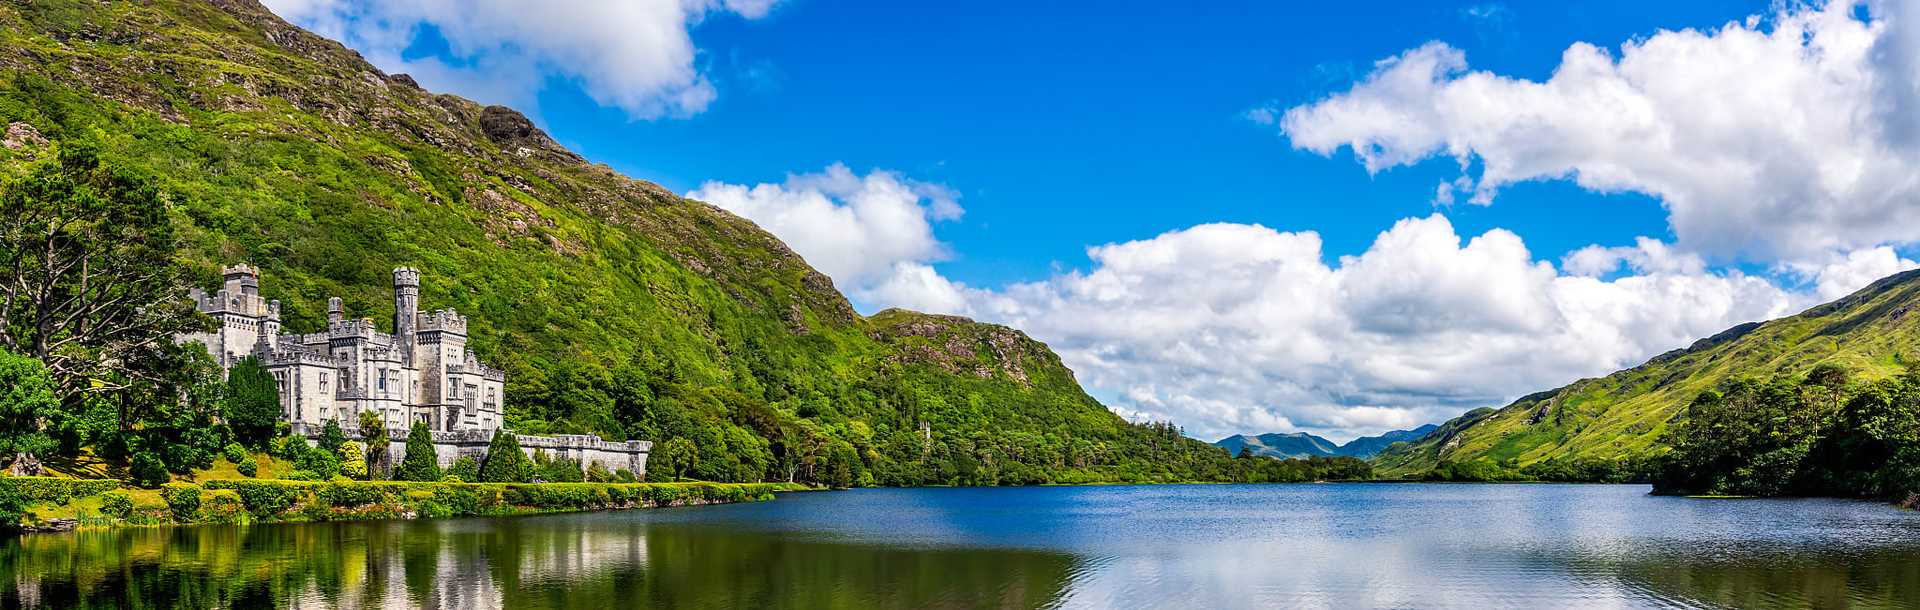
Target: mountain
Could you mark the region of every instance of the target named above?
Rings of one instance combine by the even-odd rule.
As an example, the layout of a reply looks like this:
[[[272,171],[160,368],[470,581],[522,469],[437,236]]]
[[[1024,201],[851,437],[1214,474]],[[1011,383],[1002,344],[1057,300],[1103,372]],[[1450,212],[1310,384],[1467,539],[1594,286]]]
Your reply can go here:
[[[1374,436],[1357,438],[1345,444],[1337,445],[1326,439],[1305,432],[1289,433],[1272,433],[1255,436],[1247,435],[1235,435],[1217,441],[1213,444],[1223,448],[1233,455],[1239,455],[1242,449],[1250,447],[1256,455],[1287,458],[1345,456],[1364,459],[1372,457],[1387,447],[1397,442],[1418,440],[1439,427],[1435,424],[1428,424],[1412,430],[1393,431]]]
[[[1438,424],[1428,424],[1409,430],[1392,431],[1375,436],[1357,438],[1339,447],[1339,455],[1361,458],[1371,458],[1395,443],[1417,441],[1440,427]]]
[[[1269,433],[1256,436],[1244,435],[1236,435],[1216,441],[1214,445],[1224,448],[1231,454],[1238,456],[1244,448],[1251,448],[1254,454],[1282,458],[1325,457],[1336,455],[1339,447],[1330,441],[1312,434],[1301,432],[1294,433]]]
[[[408,265],[422,270],[421,304],[471,315],[471,347],[508,372],[507,423],[528,433],[593,432],[612,439],[648,438],[691,475],[705,480],[790,480],[861,484],[974,484],[1225,478],[1229,456],[1166,425],[1129,425],[1085,393],[1051,350],[1014,328],[898,310],[860,316],[828,279],[773,236],[745,219],[589,161],[560,145],[519,112],[425,90],[407,75],[382,73],[346,47],[288,24],[253,0],[38,0],[0,3],[0,121],[7,126],[0,178],[16,176],[66,142],[91,141],[114,168],[157,178],[183,244],[178,259],[211,287],[221,265],[247,261],[262,269],[264,296],[282,301],[287,332],[323,329],[328,296],[343,296],[349,314],[391,325],[390,268]]]
[[[1789,317],[1758,323],[1742,324],[1678,350],[1662,354],[1637,367],[1525,396],[1502,408],[1479,408],[1442,424],[1438,430],[1413,443],[1390,448],[1375,458],[1376,468],[1389,475],[1412,475],[1425,472],[1444,462],[1463,463],[1485,460],[1517,466],[1560,461],[1619,461],[1645,458],[1665,452],[1660,436],[1684,415],[1685,407],[1704,390],[1715,389],[1732,379],[1804,373],[1820,363],[1833,363],[1850,369],[1858,380],[1884,378],[1904,370],[1903,359],[1920,353],[1920,271],[1909,271],[1884,278],[1848,296]]]

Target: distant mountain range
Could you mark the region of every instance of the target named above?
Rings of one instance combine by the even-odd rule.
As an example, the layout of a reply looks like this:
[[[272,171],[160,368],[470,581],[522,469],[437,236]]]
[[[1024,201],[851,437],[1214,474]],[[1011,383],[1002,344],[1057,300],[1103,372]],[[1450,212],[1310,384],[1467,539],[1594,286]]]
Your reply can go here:
[[[1273,433],[1258,435],[1235,435],[1217,441],[1213,444],[1224,448],[1234,455],[1238,455],[1243,448],[1251,448],[1255,454],[1285,459],[1297,458],[1342,456],[1360,458],[1370,458],[1394,443],[1419,440],[1439,427],[1435,424],[1429,424],[1410,430],[1398,430],[1375,436],[1357,438],[1344,444],[1336,444],[1324,438],[1308,433]]]

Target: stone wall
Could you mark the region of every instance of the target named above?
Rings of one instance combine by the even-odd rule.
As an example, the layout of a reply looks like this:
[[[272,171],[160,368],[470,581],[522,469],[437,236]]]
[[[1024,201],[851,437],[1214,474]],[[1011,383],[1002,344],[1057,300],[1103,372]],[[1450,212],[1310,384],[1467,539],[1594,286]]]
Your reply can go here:
[[[610,471],[627,469],[644,479],[647,459],[652,445],[651,441],[606,441],[594,435],[565,435],[549,436],[515,435],[524,452],[530,457],[537,451],[544,451],[548,456],[578,460],[584,468],[596,463]],[[483,459],[491,441],[490,434],[482,430],[432,431],[436,456],[440,467],[447,468],[461,457],[470,456],[478,461]],[[405,458],[408,429],[392,427],[386,431],[389,439],[389,464],[397,465]],[[349,439],[362,440],[357,429],[343,428]]]

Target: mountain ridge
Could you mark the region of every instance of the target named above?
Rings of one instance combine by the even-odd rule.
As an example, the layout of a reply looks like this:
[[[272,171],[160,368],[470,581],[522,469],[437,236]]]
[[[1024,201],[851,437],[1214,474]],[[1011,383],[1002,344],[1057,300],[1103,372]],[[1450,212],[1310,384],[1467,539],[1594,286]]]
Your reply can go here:
[[[1223,438],[1212,443],[1238,456],[1244,448],[1250,448],[1254,454],[1280,458],[1329,457],[1339,456],[1361,458],[1370,458],[1394,443],[1418,439],[1438,428],[1439,424],[1428,424],[1409,430],[1396,430],[1373,436],[1359,437],[1342,444],[1336,444],[1322,437],[1305,432],[1283,433],[1270,433],[1258,435],[1239,434]]]

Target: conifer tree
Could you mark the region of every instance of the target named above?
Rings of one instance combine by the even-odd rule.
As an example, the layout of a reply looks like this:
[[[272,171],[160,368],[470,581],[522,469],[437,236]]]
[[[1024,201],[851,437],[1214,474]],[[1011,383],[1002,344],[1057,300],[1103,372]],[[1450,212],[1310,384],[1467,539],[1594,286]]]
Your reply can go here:
[[[437,456],[433,446],[431,433],[424,422],[415,422],[410,430],[406,443],[406,452],[402,462],[392,477],[396,480],[421,481],[438,481],[442,475],[437,465]]]
[[[486,482],[530,482],[533,477],[533,465],[523,452],[515,435],[503,430],[496,430],[480,470],[480,480]]]

